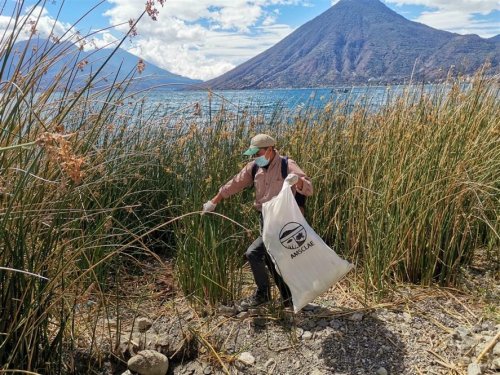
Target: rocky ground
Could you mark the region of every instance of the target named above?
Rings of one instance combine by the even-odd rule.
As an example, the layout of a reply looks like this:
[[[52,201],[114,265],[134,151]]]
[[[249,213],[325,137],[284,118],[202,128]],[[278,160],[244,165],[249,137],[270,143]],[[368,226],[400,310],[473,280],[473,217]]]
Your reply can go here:
[[[95,372],[103,374],[123,374],[127,369],[127,361],[142,350],[149,349],[165,355],[162,360],[169,362],[167,374],[287,374],[291,375],[350,374],[464,374],[471,375],[500,373],[500,318],[499,311],[500,291],[498,269],[494,271],[476,267],[469,270],[462,279],[460,290],[435,287],[427,288],[403,285],[392,291],[381,303],[368,303],[358,284],[348,277],[297,314],[272,304],[246,312],[239,312],[232,307],[220,306],[215,310],[194,309],[171,290],[171,279],[156,269],[148,278],[157,280],[154,285],[142,286],[138,282],[134,295],[144,297],[132,303],[130,311],[123,313],[118,322],[114,316],[99,320],[97,340],[102,356]],[[81,347],[85,347],[85,339],[81,339]]]

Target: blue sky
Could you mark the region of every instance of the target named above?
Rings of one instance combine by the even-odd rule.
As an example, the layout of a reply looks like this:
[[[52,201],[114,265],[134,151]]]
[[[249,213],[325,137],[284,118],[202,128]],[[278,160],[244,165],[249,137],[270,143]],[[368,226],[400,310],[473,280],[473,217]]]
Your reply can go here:
[[[159,13],[155,22],[149,17],[143,18],[137,28],[138,35],[126,42],[122,47],[169,71],[193,78],[208,79],[218,76],[270,47],[302,25],[328,9],[339,0],[166,0],[162,7],[159,0],[149,0],[155,2]],[[14,7],[22,4],[23,16],[36,5],[30,19],[38,19],[36,33],[42,37],[47,37],[53,29],[53,35],[61,35],[67,30],[86,12],[96,5],[96,9],[79,22],[72,30],[77,30],[82,37],[92,32],[92,37],[86,38],[87,48],[113,46],[129,28],[128,20],[137,18],[144,9],[146,0],[50,0],[38,2],[31,0],[8,0],[0,16],[0,32],[7,28]],[[388,7],[407,18],[437,28],[461,34],[477,34],[483,37],[491,37],[500,33],[500,0],[382,0]],[[55,20],[59,11],[61,16]]]

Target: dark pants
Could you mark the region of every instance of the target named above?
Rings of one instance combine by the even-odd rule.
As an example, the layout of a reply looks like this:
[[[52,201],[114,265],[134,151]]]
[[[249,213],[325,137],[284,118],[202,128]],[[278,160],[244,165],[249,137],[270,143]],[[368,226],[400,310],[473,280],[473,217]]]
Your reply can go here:
[[[249,262],[257,287],[257,293],[264,295],[264,294],[269,293],[270,288],[269,279],[266,269],[266,265],[271,273],[276,284],[280,292],[283,301],[289,300],[291,297],[291,293],[289,288],[286,284],[283,279],[278,273],[275,268],[275,266],[270,256],[267,252],[263,242],[262,236],[259,236],[248,248],[245,254]]]

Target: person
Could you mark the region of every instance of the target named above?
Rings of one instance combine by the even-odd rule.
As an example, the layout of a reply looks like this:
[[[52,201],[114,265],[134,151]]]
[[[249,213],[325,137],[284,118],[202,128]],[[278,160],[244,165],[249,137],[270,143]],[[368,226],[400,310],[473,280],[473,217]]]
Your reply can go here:
[[[251,139],[250,147],[242,154],[253,157],[253,160],[246,164],[243,169],[224,185],[219,190],[215,197],[207,201],[203,206],[203,212],[210,212],[215,210],[217,205],[223,200],[253,185],[255,189],[255,199],[254,206],[257,211],[261,212],[263,204],[279,194],[285,179],[282,172],[283,164],[283,159],[276,148],[276,143],[274,138],[266,134],[258,134]],[[288,308],[292,305],[290,289],[277,271],[264,245],[262,236],[259,236],[248,248],[245,255],[250,265],[256,285],[256,292],[250,297],[241,301],[240,306],[243,310],[258,306],[269,301],[271,297],[269,279],[266,267],[270,272],[280,292],[283,304]],[[291,183],[293,194],[301,193],[303,197],[312,195],[313,189],[311,181],[293,159],[287,159],[287,168],[286,179]],[[261,230],[262,232],[262,213],[260,213]]]

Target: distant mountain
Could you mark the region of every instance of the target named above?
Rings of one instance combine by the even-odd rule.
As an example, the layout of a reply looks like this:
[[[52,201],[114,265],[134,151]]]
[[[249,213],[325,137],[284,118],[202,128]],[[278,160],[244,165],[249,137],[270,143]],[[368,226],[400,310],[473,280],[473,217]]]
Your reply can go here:
[[[47,62],[51,61],[50,66],[40,80],[40,89],[46,88],[55,80],[57,76],[73,69],[74,80],[73,87],[83,86],[91,74],[95,73],[112,53],[113,49],[98,49],[87,51],[81,50],[78,46],[68,42],[54,43],[45,39],[34,39],[29,41],[21,41],[16,43],[9,54],[8,60],[2,75],[1,80],[10,79],[13,73],[13,69],[18,65],[20,58],[23,62],[21,71],[23,76],[27,76],[28,72],[33,71],[34,64],[38,63],[44,58],[43,66],[47,66]],[[122,49],[118,49],[109,59],[94,81],[94,85],[98,87],[107,85],[111,83],[119,83],[127,77],[134,75],[132,87],[136,89],[143,89],[153,87],[168,89],[184,88],[193,85],[200,84],[201,80],[194,80],[169,72]],[[67,84],[68,80],[64,79],[60,84]],[[144,68],[141,74],[139,71],[139,66]],[[4,58],[0,58],[2,66]],[[143,65],[139,64],[141,60]]]
[[[422,24],[410,21],[390,9],[378,0],[341,0],[324,13],[304,25],[269,49],[221,76],[207,82],[203,86],[220,89],[243,89],[258,88],[313,87],[375,83],[394,83],[406,81],[412,76],[417,80],[435,80],[446,76],[451,66],[465,74],[472,74],[486,61],[491,61],[493,71],[498,69],[500,58],[500,42],[498,38],[483,39],[475,35],[461,35],[435,29]]]

